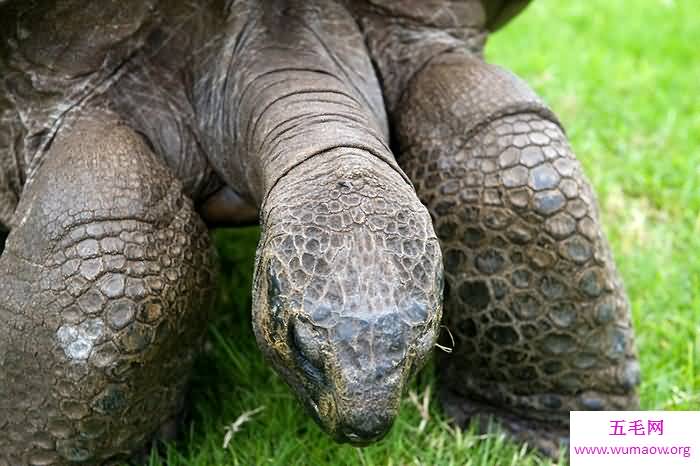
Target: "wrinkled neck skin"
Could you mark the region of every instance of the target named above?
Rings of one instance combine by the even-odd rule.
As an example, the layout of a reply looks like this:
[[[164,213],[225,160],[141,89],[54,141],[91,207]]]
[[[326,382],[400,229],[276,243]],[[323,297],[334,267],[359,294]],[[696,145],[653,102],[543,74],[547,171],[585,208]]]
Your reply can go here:
[[[371,64],[364,51],[363,37],[354,21],[339,21],[329,24],[327,18],[340,17],[351,19],[350,14],[334,2],[272,1],[263,2],[251,0],[234,2],[228,11],[221,36],[207,45],[205,53],[198,53],[195,70],[203,70],[193,84],[193,101],[197,111],[204,145],[216,170],[228,186],[233,186],[240,195],[259,208],[272,187],[288,172],[308,159],[337,147],[355,147],[377,157],[399,170],[387,146],[388,128],[381,91]],[[346,52],[341,56],[336,54],[338,48]]]

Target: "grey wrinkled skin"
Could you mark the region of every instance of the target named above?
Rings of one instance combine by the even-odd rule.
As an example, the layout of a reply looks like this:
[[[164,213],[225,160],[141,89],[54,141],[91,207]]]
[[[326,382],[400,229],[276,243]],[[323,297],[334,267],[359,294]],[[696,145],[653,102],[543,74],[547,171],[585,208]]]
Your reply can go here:
[[[566,442],[569,409],[634,409],[639,375],[627,300],[599,223],[595,198],[555,116],[521,80],[481,58],[487,36],[519,12],[528,1],[451,0],[278,0],[18,1],[0,1],[0,392],[0,465],[103,465],[134,457],[157,436],[168,438],[182,407],[192,363],[205,331],[216,268],[207,228],[261,223],[262,234],[257,253],[253,294],[253,327],[260,348],[322,428],[339,441],[363,445],[382,438],[395,420],[404,386],[430,355],[442,321],[455,337],[454,352],[437,357],[442,405],[460,426],[492,417],[514,437],[554,456]]]

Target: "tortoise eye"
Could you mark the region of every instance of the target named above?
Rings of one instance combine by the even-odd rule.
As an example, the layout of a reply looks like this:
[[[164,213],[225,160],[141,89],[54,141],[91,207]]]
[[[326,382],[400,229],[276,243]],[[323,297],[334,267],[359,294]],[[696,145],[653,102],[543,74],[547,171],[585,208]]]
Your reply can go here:
[[[309,324],[295,318],[290,321],[288,338],[290,348],[298,365],[303,372],[314,382],[321,385],[325,385],[326,381],[323,371],[323,360],[320,348],[321,342],[319,337],[311,328]]]

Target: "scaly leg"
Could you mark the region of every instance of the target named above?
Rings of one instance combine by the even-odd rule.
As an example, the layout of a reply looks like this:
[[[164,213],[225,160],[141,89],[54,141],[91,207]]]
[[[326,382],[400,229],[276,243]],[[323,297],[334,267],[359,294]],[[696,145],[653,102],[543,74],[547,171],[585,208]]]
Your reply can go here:
[[[182,186],[148,148],[142,137],[111,115],[95,111],[62,128],[42,166],[26,188],[15,217],[16,221],[0,261],[0,465],[91,465],[126,457],[148,443],[180,410],[195,351],[203,335],[213,281],[213,258],[207,230],[182,191]]]
[[[628,302],[600,225],[594,195],[555,117],[520,79],[465,52],[447,52],[433,59],[413,77],[393,113],[394,127],[401,150],[399,160],[431,213],[443,249],[446,279],[444,322],[455,337],[454,353],[440,355],[438,363],[443,403],[449,415],[464,425],[471,418],[494,417],[517,438],[556,456],[562,443],[567,443],[569,410],[630,409],[637,407],[636,388],[639,376]]]

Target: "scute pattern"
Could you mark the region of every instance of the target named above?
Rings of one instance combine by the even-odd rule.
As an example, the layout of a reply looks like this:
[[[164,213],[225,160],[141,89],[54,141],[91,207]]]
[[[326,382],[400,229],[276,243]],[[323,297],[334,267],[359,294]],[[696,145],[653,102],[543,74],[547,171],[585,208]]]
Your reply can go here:
[[[421,200],[428,206],[443,250],[445,269],[445,322],[456,340],[454,353],[437,355],[444,408],[461,423],[493,415],[515,436],[556,457],[562,439],[567,437],[568,411],[583,409],[631,409],[638,405],[635,389],[640,380],[628,303],[599,222],[595,198],[555,116],[525,84],[512,75],[465,51],[441,54],[415,76],[406,89],[393,117],[401,153],[399,163],[414,183]]]
[[[378,160],[368,163],[352,155],[338,158],[339,172],[326,177],[317,169],[304,173],[303,180],[285,183],[271,194],[265,211],[265,237],[261,240],[260,249],[275,254],[267,259],[285,299],[314,316],[314,325],[331,330],[343,317],[350,316],[371,321],[382,315],[400,312],[404,324],[411,325],[413,320],[422,322],[423,312],[411,304],[417,303],[433,309],[439,308],[439,297],[434,294],[433,283],[441,278],[439,246],[431,228],[430,219],[424,207],[416,202],[408,186],[397,174],[386,176],[380,172],[389,166]],[[305,183],[311,188],[302,193],[295,183]]]
[[[342,422],[358,422],[378,416],[377,412],[371,412],[372,400],[377,399],[376,409],[389,409],[385,419],[394,419],[400,398],[402,381],[413,371],[421,367],[435,340],[441,314],[442,267],[440,250],[428,214],[406,182],[383,161],[361,151],[340,149],[321,156],[318,162],[291,172],[270,194],[263,209],[263,235],[258,250],[253,309],[256,334],[262,349],[300,394],[312,413],[318,412],[325,428],[338,435]],[[330,160],[335,170],[328,170]],[[362,407],[354,405],[364,399]]]
[[[49,181],[41,171],[36,182],[47,189],[33,196],[35,202],[26,213],[26,225],[41,225],[37,231],[21,225],[11,234],[0,261],[0,321],[0,429],[11,434],[0,436],[0,465],[34,465],[101,464],[108,459],[126,457],[149,442],[153,435],[182,409],[184,393],[193,359],[204,331],[213,278],[213,258],[205,226],[182,193],[184,189],[146,152],[137,138],[123,146],[94,144],[96,139],[84,138],[79,145],[69,138],[58,142],[55,154],[49,167]],[[122,191],[113,188],[124,180],[112,177],[120,171],[103,171],[103,184],[75,185],[75,173],[65,173],[70,167],[115,162],[130,155],[142,164],[142,169],[158,173],[150,187],[141,186],[139,177],[126,177],[131,186]],[[65,210],[48,210],[57,194],[60,199],[81,198],[81,202]],[[107,140],[123,130],[113,127],[94,136]],[[100,197],[110,192],[110,209],[103,211]],[[104,147],[124,149],[123,154],[106,153]],[[72,130],[79,134],[84,127],[93,124],[79,124]],[[149,215],[134,214],[141,207],[147,207]],[[140,188],[149,192],[133,199]],[[94,196],[81,196],[81,191],[94,192]],[[127,203],[119,203],[121,191]]]
[[[629,317],[629,309],[606,242],[599,227],[595,198],[558,125],[532,112],[502,117],[488,124],[453,154],[445,154],[442,148],[409,151],[401,158],[404,166],[434,218],[436,231],[443,245],[446,283],[445,321],[457,341],[454,354],[440,356],[442,382],[464,397],[507,409],[526,418],[566,422],[569,410],[626,409],[634,404],[627,393],[640,383]]]

